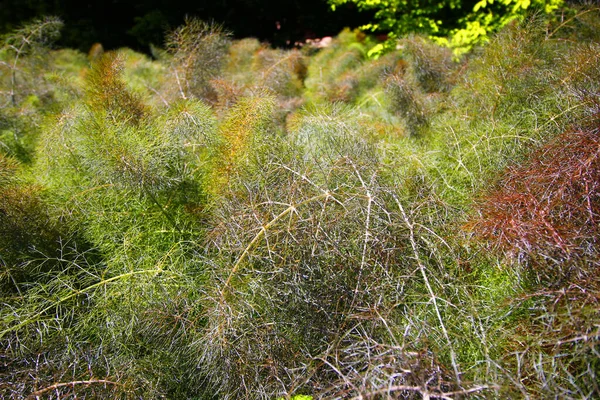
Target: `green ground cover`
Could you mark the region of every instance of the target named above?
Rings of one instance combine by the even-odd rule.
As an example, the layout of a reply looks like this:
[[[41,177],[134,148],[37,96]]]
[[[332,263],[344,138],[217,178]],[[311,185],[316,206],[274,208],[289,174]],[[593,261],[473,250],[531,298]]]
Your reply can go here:
[[[127,49],[105,53],[97,48],[87,56],[72,50],[51,50],[50,41],[58,35],[61,22],[49,17],[3,38],[0,61],[0,397],[23,398],[318,399],[600,398],[600,229],[600,10],[570,8],[508,24],[488,43],[457,59],[451,50],[420,36],[401,37],[393,50],[373,60],[368,53],[377,42],[359,31],[343,31],[325,48],[275,49],[254,39],[233,40],[217,25],[191,20],[172,33],[164,49],[155,49],[154,59]]]

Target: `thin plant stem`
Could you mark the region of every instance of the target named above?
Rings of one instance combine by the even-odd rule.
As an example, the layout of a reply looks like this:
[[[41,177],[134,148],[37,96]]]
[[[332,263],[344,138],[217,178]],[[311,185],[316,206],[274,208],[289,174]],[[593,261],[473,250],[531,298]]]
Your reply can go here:
[[[162,272],[164,272],[163,267],[164,260],[170,255],[172,251],[176,248],[177,244],[174,244],[171,248],[160,261],[161,261],[156,269],[143,270],[133,271],[115,276],[111,278],[101,280],[101,281],[82,289],[76,290],[70,294],[60,298],[47,307],[36,313],[32,316],[23,321],[0,332],[0,339],[2,339],[6,334],[19,329],[35,321],[45,313],[60,304],[77,296],[88,292],[96,288],[127,277],[138,275],[155,273],[157,275]]]
[[[28,397],[29,399],[36,398],[45,393],[62,387],[73,387],[77,385],[86,385],[99,384],[119,386],[121,385],[119,383],[104,379],[100,379],[96,380],[86,380],[76,381],[61,383],[57,383],[49,386],[42,389],[37,390],[31,393]]]
[[[327,199],[334,196],[330,193],[326,192],[324,193],[310,198],[301,202],[296,205],[291,205],[269,222],[261,228],[259,232],[247,246],[239,258],[234,264],[230,273],[221,291],[220,297],[224,303],[225,293],[231,281],[240,267],[242,262],[247,256],[256,243],[258,243],[270,228],[281,219],[290,213],[295,212],[298,208],[310,203],[324,198]]]
[[[405,223],[409,229],[409,238],[415,259],[417,263],[425,284],[428,291],[444,336],[448,344],[452,363],[458,385],[460,385],[460,373],[456,358],[456,354],[452,345],[448,332],[446,328],[437,303],[437,296],[434,292],[429,281],[424,264],[421,260],[415,237],[414,228],[414,224],[410,222],[404,208],[398,198],[394,194],[394,199],[400,210]]]

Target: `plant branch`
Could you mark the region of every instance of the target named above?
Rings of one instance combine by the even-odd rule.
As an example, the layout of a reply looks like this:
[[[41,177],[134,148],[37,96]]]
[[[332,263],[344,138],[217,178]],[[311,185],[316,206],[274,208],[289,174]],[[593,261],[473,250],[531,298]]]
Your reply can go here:
[[[325,193],[310,198],[301,202],[296,205],[291,205],[265,225],[260,230],[250,243],[249,243],[235,263],[221,291],[221,300],[224,301],[225,292],[241,265],[242,261],[247,257],[250,251],[261,239],[272,226],[281,219],[290,213],[295,212],[297,208],[318,200],[325,198],[326,200],[333,196],[327,190]]]
[[[49,391],[57,389],[61,387],[73,387],[76,385],[84,385],[99,384],[120,386],[119,383],[103,379],[98,380],[89,380],[75,381],[63,383],[58,383],[54,384],[42,389],[32,392],[27,398],[35,398]]]

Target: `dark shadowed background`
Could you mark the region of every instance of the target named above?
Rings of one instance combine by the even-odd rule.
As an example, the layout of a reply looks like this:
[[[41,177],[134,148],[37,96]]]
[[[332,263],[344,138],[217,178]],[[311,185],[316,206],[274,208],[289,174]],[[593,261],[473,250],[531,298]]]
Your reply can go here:
[[[46,15],[54,15],[62,18],[65,23],[59,45],[87,51],[93,43],[100,42],[107,49],[126,46],[141,51],[148,52],[150,43],[162,47],[165,33],[182,24],[186,15],[222,23],[236,38],[253,37],[269,42],[275,46],[290,46],[296,41],[336,34],[345,27],[357,27],[371,20],[370,14],[358,12],[351,4],[332,12],[325,0],[225,0],[203,1],[179,0],[149,0],[145,1],[123,0],[0,0],[0,34],[7,33],[34,18]]]

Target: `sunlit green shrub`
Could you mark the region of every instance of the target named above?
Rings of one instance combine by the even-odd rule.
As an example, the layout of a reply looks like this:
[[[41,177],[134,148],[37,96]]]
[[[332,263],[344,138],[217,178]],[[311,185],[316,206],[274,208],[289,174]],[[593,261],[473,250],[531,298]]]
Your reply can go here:
[[[452,55],[450,50],[440,46],[424,38],[416,36],[400,40],[398,45],[402,50],[405,55],[408,67],[407,70],[408,77],[415,83],[419,85],[422,90],[427,93],[444,92],[450,89],[453,85],[453,76],[457,63],[452,60]]]
[[[44,74],[51,59],[48,47],[58,36],[62,23],[59,19],[51,17],[30,23],[1,39],[0,44],[0,151],[18,158],[22,161],[30,162],[35,144],[38,129],[42,118],[40,109],[47,108],[54,102],[52,87],[45,78]]]
[[[118,51],[123,64],[123,77],[130,90],[143,96],[144,102],[157,107],[162,107],[169,106],[169,101],[161,91],[161,89],[165,84],[165,80],[168,75],[168,70],[163,63],[153,61],[147,56],[128,49],[122,49]]]
[[[216,109],[225,117],[227,110],[235,105],[243,98],[261,96],[269,92],[268,96],[274,96],[277,106],[275,107],[276,119],[279,125],[283,126],[285,118],[288,114],[298,108],[302,103],[303,80],[306,72],[306,59],[297,49],[288,51],[272,49],[266,44],[261,44],[255,39],[245,39],[234,42],[230,48],[228,62],[220,77],[212,80],[211,85],[217,93]]]
[[[380,170],[377,146],[360,124],[361,113],[340,105],[333,107],[317,107],[296,115],[289,128],[290,139],[272,139],[269,147],[263,148],[260,167],[246,175],[243,167],[230,177],[230,185],[239,189],[224,194],[206,248],[216,252],[211,264],[210,281],[219,283],[206,291],[207,328],[203,341],[202,364],[213,386],[223,398],[269,398],[303,392],[334,398],[346,393],[439,393],[453,390],[459,368],[453,348],[460,347],[451,330],[462,331],[463,318],[446,319],[447,305],[440,300],[447,295],[440,283],[449,274],[442,261],[446,253],[443,242],[424,224],[431,215],[422,215],[422,205],[409,206]],[[429,349],[445,349],[438,359]],[[376,367],[392,361],[397,360],[382,371]],[[453,368],[455,372],[446,372],[442,364]],[[423,295],[431,301],[422,304]]]
[[[224,64],[230,42],[228,33],[224,31],[222,27],[213,23],[208,23],[195,19],[187,19],[184,25],[171,32],[167,40],[167,47],[171,57],[168,62],[171,75],[169,81],[169,86],[174,85],[177,91],[169,95],[186,99],[193,97],[210,101],[215,101],[215,95],[209,81],[218,76]]]
[[[37,351],[60,352],[70,341],[77,346],[64,357],[68,380],[96,380],[113,382],[109,386],[123,397],[133,392],[148,398],[167,393],[191,393],[201,389],[201,377],[193,373],[194,350],[186,350],[194,328],[182,324],[176,331],[162,329],[157,322],[190,312],[197,313],[198,289],[202,280],[202,262],[193,254],[204,229],[201,224],[203,208],[208,202],[202,183],[202,166],[216,133],[216,125],[212,112],[204,104],[189,100],[177,103],[163,116],[158,116],[127,88],[121,77],[119,56],[107,52],[87,74],[85,102],[66,111],[57,119],[56,126],[43,137],[43,151],[36,165],[37,174],[53,197],[53,201],[69,218],[68,224],[95,249],[96,256],[90,260],[73,261],[70,268],[32,284],[26,300],[14,303],[15,312],[3,314],[2,338],[15,348],[15,354],[23,350],[13,341],[19,336],[24,346],[35,340],[45,342],[49,348],[25,352],[24,357],[35,357]],[[40,383],[49,386],[57,378],[51,370],[41,369],[37,375]],[[184,353],[170,352],[166,342],[173,343]],[[183,385],[167,373],[170,368],[175,376],[186,377]],[[57,363],[53,356],[43,363],[45,368]],[[33,383],[28,380],[21,389],[26,393]],[[83,393],[94,388],[97,382],[82,388]],[[165,349],[162,353],[151,351],[154,347]],[[88,299],[80,306],[76,306],[81,298]],[[91,346],[94,350],[93,356],[87,353]]]
[[[30,23],[3,38],[0,54],[3,60],[0,66],[3,98],[2,103],[7,102],[16,107],[22,100],[33,93],[40,94],[43,87],[40,87],[41,79],[48,53],[47,45],[58,38],[62,23],[58,18],[49,17],[44,19]]]
[[[355,71],[362,63],[365,57],[365,50],[360,41],[361,35],[357,32],[344,31],[333,41],[332,45],[318,52],[312,59],[309,65],[305,82],[309,99],[316,102],[323,101],[351,101],[357,94],[357,80],[355,76]]]
[[[438,41],[454,49],[457,54],[463,54],[471,50],[475,45],[486,43],[489,39],[489,35],[504,27],[515,20],[522,21],[531,11],[548,14],[553,12],[563,5],[563,0],[538,1],[506,0],[499,2],[484,0],[476,2],[444,1],[432,3],[413,3],[397,0],[384,1],[380,0],[328,0],[333,10],[338,6],[348,3],[353,3],[361,10],[368,10],[374,12],[373,21],[364,27],[373,31],[387,33],[392,40],[416,32],[429,35]]]
[[[470,61],[464,75],[451,93],[451,102],[446,103],[447,110],[432,120],[430,143],[438,152],[440,162],[432,172],[440,177],[440,191],[453,201],[466,201],[510,164],[519,162],[531,151],[566,129],[588,113],[593,104],[588,97],[580,95],[589,89],[575,89],[568,87],[570,81],[581,74],[574,72],[588,64],[580,62],[581,51],[585,52],[586,59],[599,57],[592,49],[596,46],[585,43],[573,43],[544,36],[547,28],[539,19],[535,18],[525,23],[510,25],[482,49],[478,57]],[[593,90],[595,79],[590,79],[587,87]],[[447,175],[441,171],[454,171]],[[589,73],[595,74],[593,66]]]
[[[596,235],[598,70],[597,11],[585,10],[552,20],[538,18],[511,26],[462,63],[454,63],[449,52],[418,36],[402,40],[398,50],[368,61],[369,38],[345,30],[327,49],[297,51],[274,50],[252,38],[232,42],[215,26],[193,21],[173,33],[170,51],[157,62],[130,51],[98,55],[88,69],[81,53],[48,52],[48,68],[39,70],[54,97],[50,103],[37,96],[23,99],[18,107],[0,108],[1,123],[14,123],[14,115],[37,116],[40,142],[29,147],[30,164],[0,155],[0,264],[2,268],[0,340],[5,368],[0,370],[0,393],[6,397],[169,398],[445,398],[596,397],[598,297]]]

